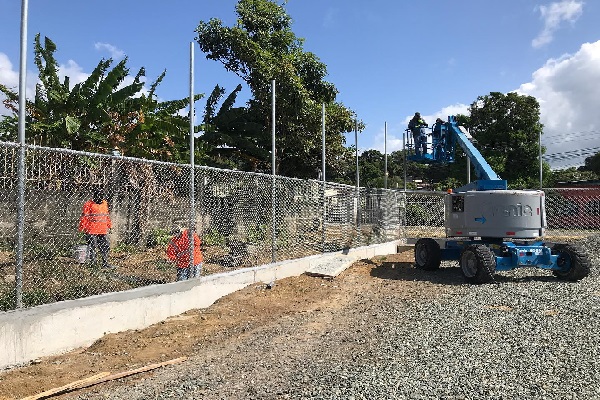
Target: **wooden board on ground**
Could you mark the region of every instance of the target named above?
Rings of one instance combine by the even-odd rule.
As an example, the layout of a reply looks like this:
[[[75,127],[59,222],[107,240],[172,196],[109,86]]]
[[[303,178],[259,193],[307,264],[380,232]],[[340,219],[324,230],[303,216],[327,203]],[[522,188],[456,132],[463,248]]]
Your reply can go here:
[[[159,363],[152,364],[139,368],[110,375],[108,372],[103,372],[99,374],[80,380],[68,384],[63,386],[51,389],[33,396],[29,396],[20,400],[39,400],[44,399],[69,392],[112,380],[118,379],[132,375],[156,369],[163,366],[175,364],[187,360],[185,356]]]

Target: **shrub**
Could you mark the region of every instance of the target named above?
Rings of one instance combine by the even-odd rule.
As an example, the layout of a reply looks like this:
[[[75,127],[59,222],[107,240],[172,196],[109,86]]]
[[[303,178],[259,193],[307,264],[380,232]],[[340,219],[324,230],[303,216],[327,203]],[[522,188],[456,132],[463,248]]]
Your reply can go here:
[[[211,246],[221,246],[225,245],[225,238],[223,234],[219,233],[216,229],[212,228],[211,227],[208,231],[203,234],[202,238],[201,238],[204,245]]]
[[[153,229],[149,234],[147,238],[147,242],[146,244],[148,248],[162,247],[167,246],[170,240],[171,236],[168,230],[162,228]]]
[[[256,244],[257,243],[262,242],[266,239],[267,233],[267,225],[263,224],[262,225],[256,224],[249,227],[247,237],[247,241],[252,244]]]

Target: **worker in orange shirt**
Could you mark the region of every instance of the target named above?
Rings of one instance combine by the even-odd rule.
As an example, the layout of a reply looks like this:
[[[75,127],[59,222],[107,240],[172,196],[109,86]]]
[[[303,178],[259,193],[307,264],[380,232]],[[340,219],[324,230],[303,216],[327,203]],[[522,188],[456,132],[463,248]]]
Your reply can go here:
[[[108,208],[108,204],[104,197],[103,192],[99,189],[94,189],[92,199],[88,201],[84,204],[79,224],[79,231],[85,233],[88,246],[88,254],[90,263],[95,265],[96,257],[96,249],[99,250],[102,260],[102,264],[103,268],[112,269],[113,267],[108,262],[109,242],[107,237],[109,230],[112,226]]]
[[[189,230],[176,227],[171,232],[173,235],[167,247],[167,257],[177,265],[177,280],[180,281],[196,277],[200,277],[202,269],[203,257],[201,249],[201,240],[194,230],[193,233],[193,265],[190,269],[190,239]]]

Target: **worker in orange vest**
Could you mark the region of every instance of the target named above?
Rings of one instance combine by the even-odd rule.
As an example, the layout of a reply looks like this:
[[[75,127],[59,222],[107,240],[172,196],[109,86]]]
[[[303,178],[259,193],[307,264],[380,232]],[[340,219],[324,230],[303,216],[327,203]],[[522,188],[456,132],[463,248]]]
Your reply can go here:
[[[92,199],[88,201],[84,204],[79,224],[79,231],[85,233],[88,246],[88,254],[90,263],[95,265],[96,257],[96,249],[98,249],[102,258],[102,264],[103,268],[112,269],[113,267],[108,262],[108,254],[110,246],[107,235],[112,225],[109,213],[107,201],[104,198],[103,192],[99,189],[94,189]]]
[[[177,227],[172,230],[173,235],[167,247],[167,257],[177,265],[177,281],[185,280],[196,277],[200,277],[202,269],[203,257],[201,249],[201,240],[194,230],[193,233],[193,267],[190,269],[190,240],[188,230]]]

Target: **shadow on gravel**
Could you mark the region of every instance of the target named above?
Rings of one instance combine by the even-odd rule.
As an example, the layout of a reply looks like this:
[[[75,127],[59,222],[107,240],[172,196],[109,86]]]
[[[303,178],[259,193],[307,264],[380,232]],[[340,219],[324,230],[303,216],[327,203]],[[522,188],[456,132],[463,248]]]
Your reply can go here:
[[[369,260],[362,260],[363,262],[374,266],[370,274],[373,277],[390,280],[419,281],[445,285],[462,285],[467,284],[462,274],[460,267],[456,266],[443,266],[437,270],[431,271],[427,271],[416,268],[412,262],[382,262],[380,265]],[[550,273],[546,275],[540,275],[540,270],[533,270],[532,275],[520,276],[516,276],[512,275],[512,271],[498,273],[494,275],[494,280],[496,284],[525,284],[533,282],[567,284],[577,284],[577,282],[571,282],[558,279]]]
[[[540,282],[558,283],[569,284],[578,283],[576,282],[571,282],[558,279],[552,275],[547,275],[539,276],[541,275],[521,276],[517,277],[508,275],[496,274],[494,276],[496,283],[517,283]]]
[[[393,280],[416,281],[420,281],[446,285],[461,285],[466,284],[459,267],[443,267],[434,271],[427,271],[415,268],[413,264],[408,262],[395,263],[391,262],[385,262],[375,266],[371,271],[371,276],[383,279]]]

